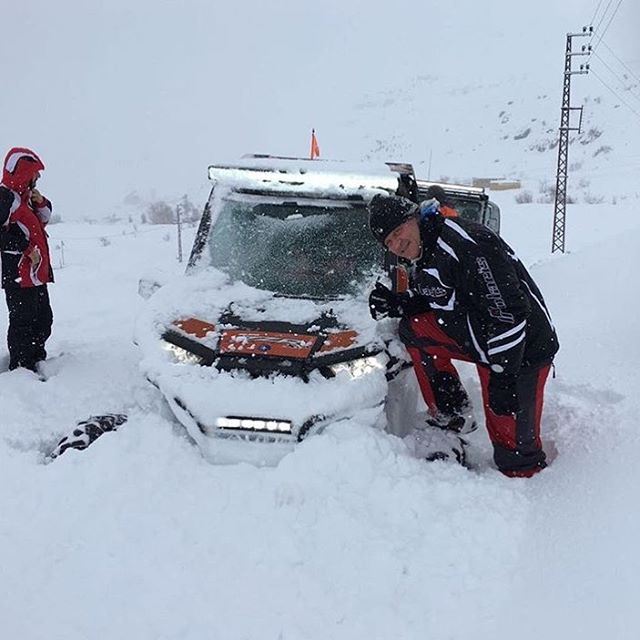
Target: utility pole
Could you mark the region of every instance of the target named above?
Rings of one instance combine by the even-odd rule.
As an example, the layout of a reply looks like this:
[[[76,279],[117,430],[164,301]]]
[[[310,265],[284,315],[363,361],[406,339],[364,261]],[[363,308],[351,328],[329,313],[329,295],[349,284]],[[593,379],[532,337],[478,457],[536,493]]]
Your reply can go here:
[[[591,45],[583,45],[580,52],[572,52],[572,38],[577,37],[591,37],[593,33],[593,27],[584,27],[581,33],[568,33],[566,37],[565,63],[560,128],[559,134],[558,155],[553,229],[552,252],[560,251],[564,253],[565,249],[565,232],[568,162],[569,131],[581,131],[583,107],[570,107],[570,90],[571,76],[578,74],[587,74],[589,70],[589,64],[581,64],[579,70],[572,71],[572,57],[577,56],[588,56],[591,52]],[[580,111],[578,127],[570,127],[570,116],[572,111]]]
[[[182,204],[178,203],[176,207],[177,232],[178,244],[178,260],[181,264],[183,260],[182,247],[181,219]]]

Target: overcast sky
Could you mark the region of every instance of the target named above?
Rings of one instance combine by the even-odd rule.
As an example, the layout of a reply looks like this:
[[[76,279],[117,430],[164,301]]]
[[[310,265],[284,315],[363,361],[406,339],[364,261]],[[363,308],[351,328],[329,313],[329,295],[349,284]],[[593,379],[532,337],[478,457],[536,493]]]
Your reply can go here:
[[[203,199],[207,189],[206,168],[210,162],[232,159],[253,151],[305,156],[311,127],[317,127],[324,156],[353,159],[339,143],[347,112],[365,95],[401,87],[404,81],[419,74],[456,74],[462,82],[512,73],[555,74],[560,83],[565,34],[590,22],[598,0],[539,0],[535,2],[458,0],[443,2],[412,0],[402,3],[356,0],[242,2],[117,0],[107,2],[26,0],[3,5],[0,51],[4,94],[0,105],[0,139],[4,150],[15,145],[30,146],[40,154],[48,168],[40,184],[65,218],[102,214],[132,190],[163,196],[187,192]],[[605,39],[640,76],[640,54],[637,34],[640,12],[637,0],[623,1]],[[600,13],[610,2],[602,0]]]

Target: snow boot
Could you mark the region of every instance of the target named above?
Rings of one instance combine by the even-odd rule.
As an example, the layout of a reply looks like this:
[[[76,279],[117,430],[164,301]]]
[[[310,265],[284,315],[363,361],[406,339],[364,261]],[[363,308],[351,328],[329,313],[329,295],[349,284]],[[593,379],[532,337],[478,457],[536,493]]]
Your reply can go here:
[[[466,452],[467,442],[455,431],[426,424],[422,427],[415,429],[403,439],[415,457],[423,459],[429,462],[434,461],[451,461],[466,466]]]
[[[477,424],[471,413],[448,415],[439,414],[436,416],[428,416],[425,421],[427,425],[433,427],[446,431],[452,431],[459,434],[469,434],[477,429]]]

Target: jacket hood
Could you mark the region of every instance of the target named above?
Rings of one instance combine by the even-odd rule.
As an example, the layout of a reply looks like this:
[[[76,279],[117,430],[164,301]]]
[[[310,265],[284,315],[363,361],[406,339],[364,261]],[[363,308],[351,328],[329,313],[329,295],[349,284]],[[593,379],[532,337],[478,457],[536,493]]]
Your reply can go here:
[[[25,192],[31,182],[36,174],[45,169],[44,165],[38,156],[34,152],[29,149],[16,147],[9,150],[4,161],[2,184],[15,191],[21,194]]]

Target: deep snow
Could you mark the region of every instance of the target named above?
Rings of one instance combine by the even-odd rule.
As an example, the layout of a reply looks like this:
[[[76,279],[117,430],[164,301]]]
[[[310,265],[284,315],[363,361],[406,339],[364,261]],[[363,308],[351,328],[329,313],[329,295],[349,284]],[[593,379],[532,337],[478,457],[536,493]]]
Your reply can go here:
[[[568,225],[572,253],[549,257],[551,214],[549,205],[513,205],[505,194],[494,194],[503,209],[503,234],[531,268],[547,299],[561,339],[556,378],[549,381],[542,429],[554,462],[531,481],[505,479],[492,467],[487,437],[481,429],[472,437],[474,472],[442,463],[425,464],[411,457],[400,440],[373,430],[364,420],[343,422],[302,444],[275,468],[209,465],[175,426],[165,408],[138,373],[138,354],[132,340],[139,274],[157,267],[177,275],[173,229],[141,227],[135,236],[132,227],[64,224],[51,226],[51,245],[65,239],[65,264],[51,289],[56,322],[49,352],[63,354],[46,364],[51,377],[44,384],[25,372],[0,373],[1,423],[0,454],[0,571],[4,595],[0,602],[4,638],[235,638],[482,638],[533,637],[635,638],[636,579],[640,566],[637,544],[640,520],[635,510],[639,474],[633,460],[640,449],[638,430],[638,305],[633,286],[640,227],[633,206],[569,206]],[[85,452],[68,452],[52,464],[43,464],[43,454],[75,420],[106,411],[128,411],[131,420],[119,432],[105,435]],[[462,374],[478,407],[479,390],[471,367]]]

